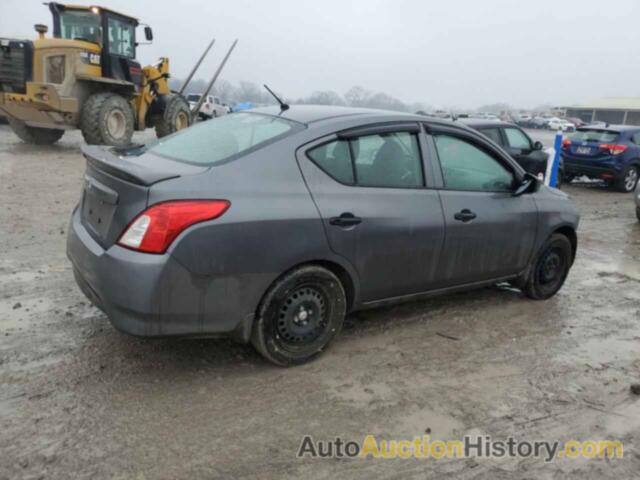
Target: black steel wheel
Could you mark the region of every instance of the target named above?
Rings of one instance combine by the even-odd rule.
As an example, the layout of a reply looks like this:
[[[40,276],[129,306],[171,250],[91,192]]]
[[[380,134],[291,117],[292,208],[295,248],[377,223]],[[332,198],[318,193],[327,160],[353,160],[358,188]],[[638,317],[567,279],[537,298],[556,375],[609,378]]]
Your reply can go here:
[[[530,298],[538,300],[547,299],[556,294],[563,285],[573,262],[573,254],[571,242],[565,235],[559,234],[554,234],[544,244],[529,270],[527,280],[522,289],[524,294]]]
[[[270,361],[281,366],[290,366],[307,362],[322,352],[342,328],[346,311],[346,298],[344,289],[339,279],[330,271],[322,267],[312,265],[299,268],[286,274],[272,285],[261,303],[252,331],[252,343],[259,352]]]

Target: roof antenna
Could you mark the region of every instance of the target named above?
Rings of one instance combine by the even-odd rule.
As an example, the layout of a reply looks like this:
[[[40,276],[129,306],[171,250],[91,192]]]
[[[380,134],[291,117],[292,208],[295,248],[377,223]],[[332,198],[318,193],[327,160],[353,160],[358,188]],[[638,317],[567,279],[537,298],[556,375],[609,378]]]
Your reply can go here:
[[[281,112],[288,110],[290,106],[281,100],[265,83],[264,87],[276,100],[279,103]]]

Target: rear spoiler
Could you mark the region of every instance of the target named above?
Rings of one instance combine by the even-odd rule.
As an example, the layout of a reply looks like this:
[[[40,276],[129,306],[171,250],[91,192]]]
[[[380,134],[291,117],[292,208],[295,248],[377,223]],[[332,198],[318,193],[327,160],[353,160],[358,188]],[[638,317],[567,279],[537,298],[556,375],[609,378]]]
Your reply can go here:
[[[147,154],[136,156],[128,156],[119,155],[108,147],[89,145],[82,145],[81,150],[89,165],[96,169],[131,183],[144,186],[149,186],[161,181],[177,178],[184,175],[201,173],[208,168],[185,164],[155,155]]]

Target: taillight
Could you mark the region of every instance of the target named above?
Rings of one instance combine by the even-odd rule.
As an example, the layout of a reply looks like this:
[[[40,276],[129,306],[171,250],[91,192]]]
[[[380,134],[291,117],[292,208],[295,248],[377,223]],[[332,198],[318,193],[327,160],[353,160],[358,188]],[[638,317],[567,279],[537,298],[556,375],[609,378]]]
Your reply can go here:
[[[599,147],[604,150],[608,150],[611,155],[618,155],[626,151],[627,147],[626,145],[622,144],[600,144]]]
[[[220,217],[230,207],[230,202],[226,200],[181,200],[161,203],[151,206],[136,217],[124,231],[117,243],[124,247],[142,252],[159,254],[164,253],[176,237],[187,228],[195,224]]]
[[[569,139],[564,139],[562,142],[562,148],[569,148],[569,147],[571,144],[571,140]]]

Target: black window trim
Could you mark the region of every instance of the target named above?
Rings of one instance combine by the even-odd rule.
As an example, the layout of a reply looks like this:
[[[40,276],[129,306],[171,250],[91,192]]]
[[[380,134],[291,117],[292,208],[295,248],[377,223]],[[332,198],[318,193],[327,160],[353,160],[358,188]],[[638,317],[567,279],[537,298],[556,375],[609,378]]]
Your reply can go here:
[[[425,173],[425,161],[427,161],[423,148],[422,137],[424,133],[419,122],[387,122],[389,123],[367,125],[346,129],[317,139],[303,146],[304,152],[304,156],[325,174],[338,183],[344,186],[362,188],[380,188],[400,190],[411,190],[432,189],[433,187],[428,185]],[[357,184],[357,176],[352,146],[350,140],[366,136],[396,133],[401,133],[407,132],[415,135],[417,144],[420,163],[421,185],[417,186],[400,186],[361,185]],[[309,154],[313,150],[335,141],[347,141],[349,150],[354,181],[354,183],[346,183],[338,179],[315,161]]]
[[[433,147],[435,157],[434,162],[436,162],[441,180],[441,186],[439,190],[497,194],[510,194],[510,191],[500,190],[466,190],[450,188],[447,187],[445,181],[439,154],[434,137],[438,135],[447,135],[458,138],[471,144],[478,148],[495,160],[511,173],[514,178],[514,188],[516,183],[521,181],[524,175],[524,170],[507,155],[503,155],[490,145],[489,141],[482,137],[481,132],[469,132],[456,128],[438,125],[431,125],[429,128],[429,137]]]

